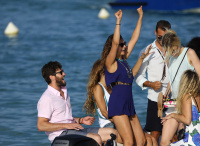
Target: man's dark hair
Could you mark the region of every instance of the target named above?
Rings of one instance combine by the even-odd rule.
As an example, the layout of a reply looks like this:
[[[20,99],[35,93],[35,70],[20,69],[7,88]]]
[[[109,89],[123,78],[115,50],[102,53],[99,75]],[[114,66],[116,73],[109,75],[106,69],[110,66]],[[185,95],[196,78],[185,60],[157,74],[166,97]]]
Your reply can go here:
[[[171,24],[167,21],[165,20],[161,20],[157,22],[156,29],[156,33],[158,30],[158,28],[163,29],[161,30],[166,31],[166,29],[171,29]]]
[[[49,84],[51,83],[51,81],[49,77],[49,76],[54,74],[56,71],[57,70],[62,68],[62,66],[59,62],[55,61],[51,61],[49,62],[42,67],[41,72],[42,70],[42,75],[46,82]]]
[[[190,39],[190,41],[187,45],[187,47],[194,49],[200,60],[200,37],[194,37],[194,39],[193,37],[191,41]]]

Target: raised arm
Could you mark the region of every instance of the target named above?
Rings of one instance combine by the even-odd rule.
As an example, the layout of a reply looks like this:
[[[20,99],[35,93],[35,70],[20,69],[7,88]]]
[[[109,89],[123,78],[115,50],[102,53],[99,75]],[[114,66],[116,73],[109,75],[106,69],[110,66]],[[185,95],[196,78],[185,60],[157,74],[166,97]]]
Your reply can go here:
[[[146,49],[145,53],[143,52],[141,56],[140,56],[138,60],[134,66],[132,70],[132,71],[134,78],[138,72],[139,71],[145,57],[149,55],[150,54],[152,53],[149,53],[152,48],[152,45],[151,45]]]
[[[142,24],[143,13],[142,6],[141,7],[137,9],[139,16],[137,24],[133,33],[131,39],[128,44],[127,47],[128,50],[127,51],[126,59],[129,57],[136,43],[139,38]]]
[[[191,65],[194,66],[195,70],[197,73],[200,79],[200,61],[195,51],[194,50],[189,48],[187,53],[188,59]]]
[[[106,59],[106,60],[105,64],[108,70],[110,71],[111,68],[115,61],[116,56],[119,43],[120,39],[120,27],[122,16],[122,12],[120,9],[119,11],[115,13],[116,19],[117,17],[116,24],[113,37],[111,49]]]

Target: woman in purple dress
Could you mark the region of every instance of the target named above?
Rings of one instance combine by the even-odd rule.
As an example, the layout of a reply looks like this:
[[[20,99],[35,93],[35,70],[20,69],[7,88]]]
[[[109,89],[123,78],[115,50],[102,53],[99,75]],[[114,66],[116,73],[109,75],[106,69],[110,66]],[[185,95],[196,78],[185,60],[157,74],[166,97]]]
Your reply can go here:
[[[108,118],[112,119],[123,141],[124,146],[130,145],[132,146],[134,142],[137,145],[145,145],[146,139],[140,123],[135,111],[134,104],[132,96],[132,84],[134,77],[132,76],[136,75],[140,67],[137,63],[132,70],[126,61],[133,49],[139,37],[142,23],[143,13],[142,6],[136,10],[139,12],[139,18],[135,29],[129,42],[126,47],[126,43],[120,35],[120,27],[122,16],[122,12],[120,9],[115,15],[117,19],[114,34],[109,37],[104,45],[104,49],[111,48],[106,58],[105,65],[105,78],[107,86],[112,86],[112,92],[108,104]]]

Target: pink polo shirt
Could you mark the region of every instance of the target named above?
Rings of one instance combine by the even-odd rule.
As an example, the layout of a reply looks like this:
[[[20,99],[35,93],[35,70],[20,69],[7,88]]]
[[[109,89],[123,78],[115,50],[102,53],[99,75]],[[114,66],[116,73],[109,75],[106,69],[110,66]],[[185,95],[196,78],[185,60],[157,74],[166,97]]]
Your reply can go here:
[[[72,110],[70,102],[70,98],[67,93],[67,89],[68,88],[64,87],[61,88],[64,93],[65,100],[62,96],[61,96],[59,91],[52,87],[48,85],[48,87],[39,100],[37,105],[38,113],[38,117],[41,117],[48,118],[50,123],[75,123],[75,119],[72,116]],[[56,131],[49,132],[45,132],[51,142],[53,141],[55,137],[59,136],[65,129]]]

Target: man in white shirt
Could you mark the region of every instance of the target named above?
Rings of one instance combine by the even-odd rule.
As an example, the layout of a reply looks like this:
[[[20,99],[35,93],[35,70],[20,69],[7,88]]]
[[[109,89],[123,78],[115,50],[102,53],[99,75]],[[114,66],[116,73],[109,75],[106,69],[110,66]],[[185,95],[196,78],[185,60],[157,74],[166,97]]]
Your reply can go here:
[[[148,102],[147,113],[146,124],[144,130],[148,131],[146,132],[151,132],[151,134],[159,143],[159,138],[161,134],[162,128],[161,120],[159,119],[157,111],[158,111],[157,104],[158,94],[161,92],[165,93],[169,80],[168,72],[168,68],[166,63],[164,63],[164,55],[163,53],[161,41],[163,36],[166,32],[167,29],[171,29],[171,26],[169,22],[164,20],[161,20],[157,22],[155,33],[156,37],[156,40],[151,44],[152,46],[150,53],[152,52],[152,54],[151,54],[145,58],[141,67],[138,73],[135,78],[136,83],[142,88],[142,90],[146,89],[148,86],[148,96],[147,94]],[[145,47],[140,53],[141,56],[141,52],[145,52],[145,50],[149,47]],[[146,76],[147,73],[147,78]]]

